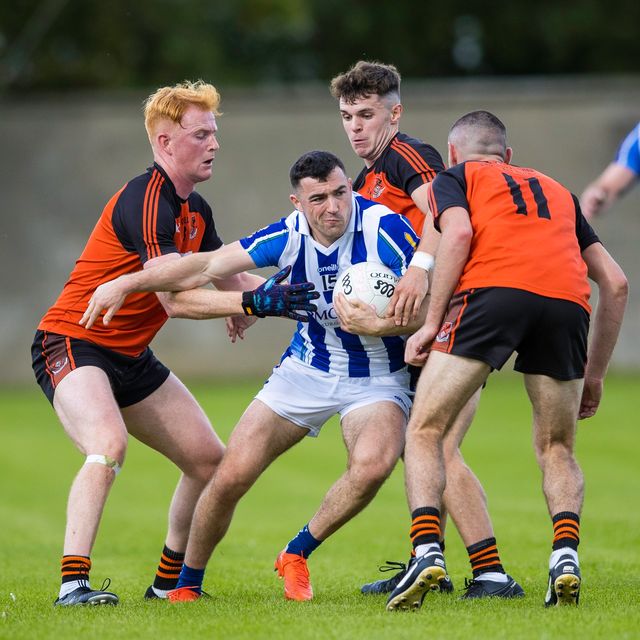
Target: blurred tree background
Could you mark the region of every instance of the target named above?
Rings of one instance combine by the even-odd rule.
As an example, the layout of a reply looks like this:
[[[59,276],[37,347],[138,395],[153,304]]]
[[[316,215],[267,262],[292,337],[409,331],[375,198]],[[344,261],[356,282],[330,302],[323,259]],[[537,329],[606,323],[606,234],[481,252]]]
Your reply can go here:
[[[395,62],[406,79],[449,76],[608,73],[638,72],[640,57],[640,3],[636,0],[580,0],[524,2],[520,0],[468,1],[442,3],[408,0],[195,0],[16,0],[0,4],[0,85],[8,91],[147,87],[192,77],[215,78],[216,84],[255,85],[327,80],[360,58]]]

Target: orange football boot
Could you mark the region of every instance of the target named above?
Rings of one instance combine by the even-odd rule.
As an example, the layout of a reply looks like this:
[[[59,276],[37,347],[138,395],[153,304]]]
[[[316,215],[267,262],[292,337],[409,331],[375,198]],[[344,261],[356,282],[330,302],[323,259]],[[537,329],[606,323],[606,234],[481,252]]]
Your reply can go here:
[[[186,586],[187,587],[182,587],[168,591],[167,595],[167,599],[172,603],[181,602],[189,602],[197,600],[201,597],[202,594],[197,592],[194,588]]]
[[[307,601],[313,599],[313,591],[310,582],[309,573],[306,560],[303,556],[289,553],[284,550],[278,555],[274,565],[274,570],[278,572],[279,577],[284,579],[284,593],[286,599],[298,601]]]

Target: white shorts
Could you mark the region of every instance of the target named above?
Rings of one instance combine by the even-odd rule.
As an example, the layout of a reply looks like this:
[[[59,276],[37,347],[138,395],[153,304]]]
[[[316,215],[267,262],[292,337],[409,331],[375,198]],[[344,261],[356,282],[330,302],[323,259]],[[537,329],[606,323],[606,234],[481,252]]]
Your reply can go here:
[[[293,357],[289,356],[273,369],[273,373],[255,397],[280,416],[299,426],[309,430],[308,436],[316,437],[324,423],[336,413],[343,417],[355,409],[379,402],[393,402],[401,408],[405,416],[405,425],[408,418],[412,403],[409,388],[409,373],[404,370],[380,376],[362,378],[342,377],[319,370]]]

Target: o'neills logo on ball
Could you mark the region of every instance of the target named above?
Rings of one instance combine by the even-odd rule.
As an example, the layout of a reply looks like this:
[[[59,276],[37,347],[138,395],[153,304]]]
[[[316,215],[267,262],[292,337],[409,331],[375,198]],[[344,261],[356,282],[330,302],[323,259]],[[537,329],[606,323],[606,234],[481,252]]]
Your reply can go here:
[[[453,324],[450,322],[445,322],[442,326],[439,332],[436,337],[436,342],[447,342],[449,339]]]

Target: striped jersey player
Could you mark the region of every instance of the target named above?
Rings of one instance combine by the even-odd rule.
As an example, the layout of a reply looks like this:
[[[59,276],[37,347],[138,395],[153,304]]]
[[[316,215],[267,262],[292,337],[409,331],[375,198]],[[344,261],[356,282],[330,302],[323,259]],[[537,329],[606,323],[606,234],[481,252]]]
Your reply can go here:
[[[312,281],[321,295],[317,302],[318,310],[310,315],[308,324],[300,323],[284,356],[291,356],[318,369],[338,375],[352,377],[368,377],[397,371],[404,368],[404,340],[401,336],[376,337],[350,334],[342,329],[333,305],[333,291],[338,273],[354,264],[367,261],[384,263],[399,276],[404,273],[417,243],[417,238],[406,218],[353,192],[351,214],[345,233],[329,246],[324,246],[313,237],[305,215],[299,210],[240,241],[258,267],[292,265],[291,283]]]

